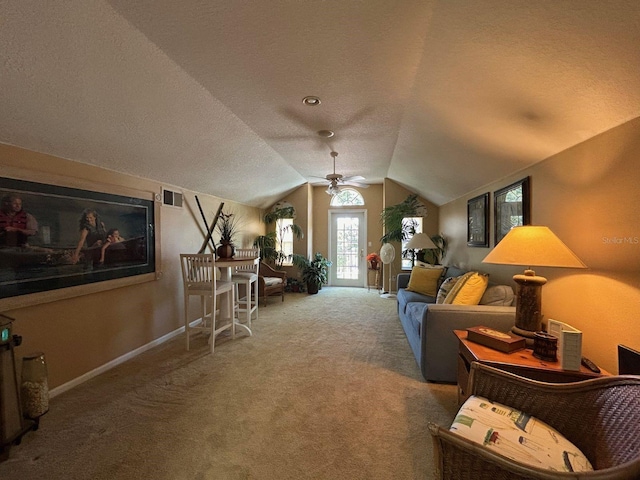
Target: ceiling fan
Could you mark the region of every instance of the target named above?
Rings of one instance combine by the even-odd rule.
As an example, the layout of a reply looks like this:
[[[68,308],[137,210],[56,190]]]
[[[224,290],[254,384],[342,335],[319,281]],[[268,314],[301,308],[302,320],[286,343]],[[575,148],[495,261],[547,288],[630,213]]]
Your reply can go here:
[[[361,176],[354,176],[344,177],[343,175],[336,173],[335,166],[335,160],[339,153],[333,151],[329,154],[333,157],[333,173],[329,174],[324,177],[329,183],[326,193],[333,195],[340,193],[340,187],[345,185],[354,186],[361,188],[367,188],[370,186],[361,182],[365,178]]]

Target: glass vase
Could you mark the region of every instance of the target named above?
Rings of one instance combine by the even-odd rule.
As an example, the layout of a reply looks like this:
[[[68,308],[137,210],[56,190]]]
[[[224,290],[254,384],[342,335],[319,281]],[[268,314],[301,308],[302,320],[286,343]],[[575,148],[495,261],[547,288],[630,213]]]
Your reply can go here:
[[[49,407],[49,396],[47,367],[44,353],[38,352],[23,357],[21,375],[21,403],[23,416],[30,419],[37,419],[48,411]]]

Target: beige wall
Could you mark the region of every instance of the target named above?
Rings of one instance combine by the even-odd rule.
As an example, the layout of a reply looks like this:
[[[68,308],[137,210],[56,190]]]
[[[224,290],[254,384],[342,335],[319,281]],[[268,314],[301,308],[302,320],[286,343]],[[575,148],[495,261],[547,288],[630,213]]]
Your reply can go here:
[[[445,262],[490,273],[492,281],[513,283],[510,277],[524,269],[481,263],[489,248],[471,248],[466,246],[466,200],[488,191],[494,191],[526,176],[531,177],[532,224],[549,226],[588,266],[589,270],[571,270],[548,268],[536,268],[536,273],[547,278],[548,282],[543,288],[543,319],[551,318],[566,322],[583,331],[583,353],[610,372],[617,372],[617,343],[623,343],[640,351],[640,140],[640,119],[636,119],[617,128],[602,134],[521,172],[486,186],[440,208],[440,228],[450,241],[450,249]]]
[[[319,252],[328,257],[328,214],[331,197],[325,193],[326,186],[313,186],[305,184],[281,199],[293,205],[297,212],[296,223],[302,227],[306,237],[301,240],[294,240],[294,252],[306,256]],[[367,232],[368,241],[372,244],[368,251],[379,251],[379,240],[382,235],[382,229],[379,219],[382,202],[382,185],[372,185],[366,189],[357,189],[363,196],[368,219]],[[297,267],[284,267],[289,277],[300,277]]]
[[[333,210],[340,211],[343,207],[330,207],[331,196],[326,193],[326,186],[313,187],[314,210],[313,225],[315,233],[313,247],[313,253],[319,252],[328,257],[329,239],[329,220],[328,211]],[[367,225],[366,234],[368,242],[371,242],[371,247],[367,246],[367,253],[372,252],[379,252],[379,240],[382,235],[382,229],[379,221],[382,202],[382,184],[377,184],[365,189],[361,189],[355,188],[363,197],[365,204],[363,207],[344,207],[348,209],[364,209],[367,213]]]
[[[50,389],[72,380],[178,329],[183,323],[182,315],[183,301],[179,253],[198,251],[204,239],[204,225],[194,198],[197,194],[210,224],[222,199],[173,188],[184,193],[185,207],[181,209],[165,206],[159,207],[159,216],[156,220],[156,230],[160,233],[159,280],[11,310],[0,310],[16,319],[13,332],[23,336],[23,344],[15,349],[18,358],[34,351],[43,351],[47,357]],[[0,144],[0,161],[2,176],[108,192],[121,189],[148,192],[149,198],[160,192],[163,185],[149,180],[124,175],[87,165]],[[235,243],[240,246],[250,246],[255,236],[264,232],[264,226],[260,221],[261,211],[225,200],[225,212],[230,211],[238,215],[242,229]]]

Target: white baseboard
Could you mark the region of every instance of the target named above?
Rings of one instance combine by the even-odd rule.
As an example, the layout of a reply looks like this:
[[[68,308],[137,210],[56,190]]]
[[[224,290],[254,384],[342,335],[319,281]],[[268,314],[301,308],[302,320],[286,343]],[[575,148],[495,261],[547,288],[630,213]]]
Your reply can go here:
[[[150,349],[167,341],[185,331],[183,326],[153,341],[123,355],[72,380],[53,389],[49,393],[50,399],[73,388],[87,381],[92,378],[101,374],[125,362]],[[198,319],[191,323],[196,324],[202,321]]]

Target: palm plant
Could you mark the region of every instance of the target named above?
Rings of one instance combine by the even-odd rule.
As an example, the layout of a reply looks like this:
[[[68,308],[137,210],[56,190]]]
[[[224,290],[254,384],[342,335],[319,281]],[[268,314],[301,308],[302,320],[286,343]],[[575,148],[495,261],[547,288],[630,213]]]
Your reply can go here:
[[[412,194],[399,204],[383,208],[381,215],[381,221],[385,229],[385,233],[381,239],[381,243],[398,242],[402,242],[408,239],[415,231],[415,225],[411,225],[412,222],[402,222],[407,217],[415,217],[419,209],[422,205],[418,199],[416,194]]]
[[[303,231],[301,227],[295,223],[287,224],[277,221],[283,219],[293,219],[295,216],[295,209],[291,206],[288,206],[275,209],[265,215],[264,220],[267,225],[275,223],[278,231],[270,232],[266,235],[257,237],[253,245],[265,250],[262,254],[263,258],[274,263],[277,269],[281,269],[283,264],[286,260],[290,259],[291,255],[287,255],[284,251],[284,247],[283,243],[285,234],[290,230],[297,239],[303,238]],[[265,247],[260,247],[261,243]]]

